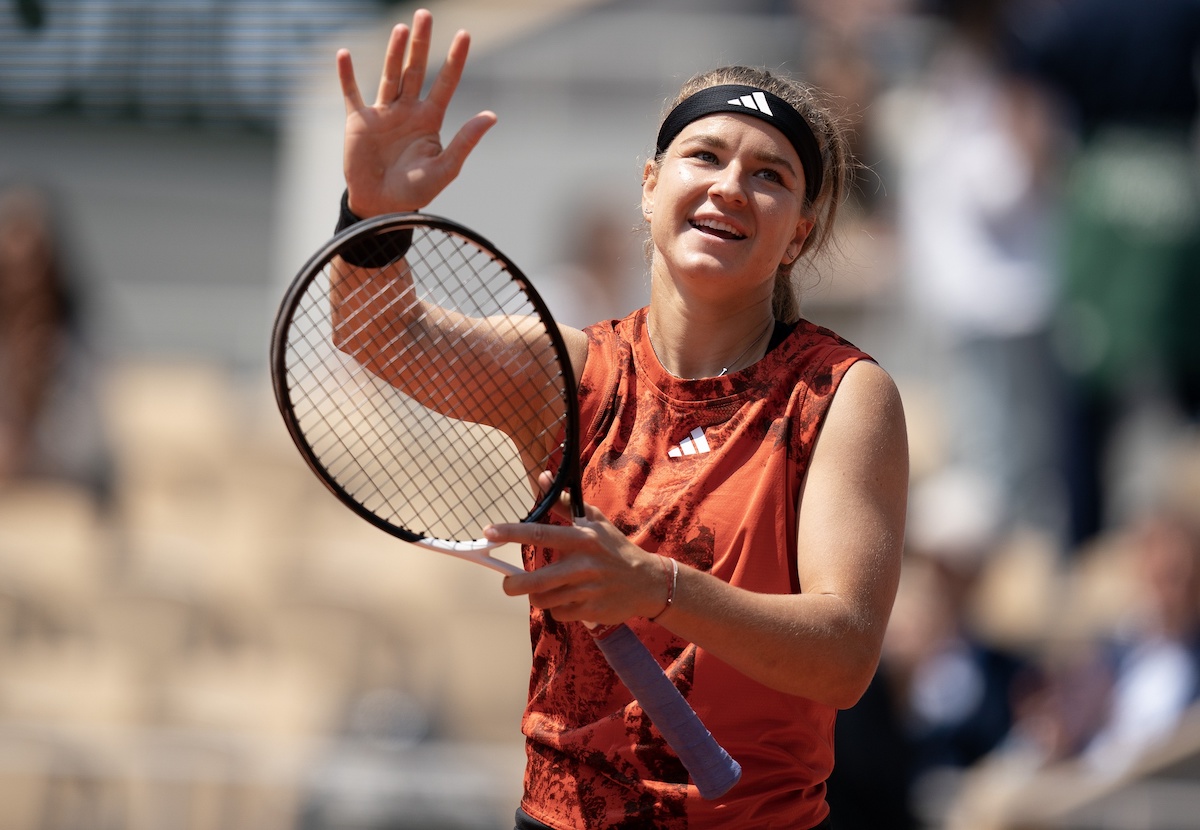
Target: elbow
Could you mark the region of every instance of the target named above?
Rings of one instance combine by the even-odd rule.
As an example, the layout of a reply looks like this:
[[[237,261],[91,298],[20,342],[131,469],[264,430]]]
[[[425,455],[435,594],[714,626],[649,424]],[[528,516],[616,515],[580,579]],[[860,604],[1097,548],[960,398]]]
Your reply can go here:
[[[852,660],[842,666],[825,689],[819,702],[840,710],[851,708],[859,702],[874,678],[878,664],[878,658]]]
[[[347,335],[339,335],[336,331],[332,340],[332,344],[336,350],[360,363],[364,363],[364,358],[363,351],[359,343],[353,338]]]
[[[862,697],[873,680],[879,664],[880,647],[854,637],[844,637],[832,644],[833,648],[820,663],[819,672],[814,672],[810,666],[804,678],[796,678],[797,684],[803,684],[803,689],[797,688],[794,692],[824,705],[841,710],[853,707]],[[820,683],[813,684],[813,677],[821,677]]]
[[[857,704],[869,687],[875,675],[877,663],[872,663],[869,667],[862,671],[857,672],[854,677],[848,679],[838,688],[836,696],[828,704],[840,710],[851,708]]]
[[[331,343],[338,351],[352,355],[355,347],[352,328],[349,319],[340,306],[335,304],[330,320],[331,328]]]
[[[331,343],[335,349],[370,369],[370,350],[371,343],[369,333],[360,323],[357,328],[353,319],[341,315],[335,314],[332,319],[332,330]]]

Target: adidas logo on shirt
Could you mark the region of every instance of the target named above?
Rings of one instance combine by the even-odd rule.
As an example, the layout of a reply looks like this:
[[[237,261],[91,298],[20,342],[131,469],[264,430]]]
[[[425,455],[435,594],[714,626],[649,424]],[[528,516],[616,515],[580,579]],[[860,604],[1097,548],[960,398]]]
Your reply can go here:
[[[684,439],[679,445],[669,450],[668,456],[673,458],[708,453],[710,448],[702,428],[698,427],[691,431],[689,437]]]
[[[739,98],[731,99],[727,103],[732,105],[743,106],[749,109],[756,110],[768,115],[773,115],[764,94],[760,91],[756,91],[751,94],[744,95]]]

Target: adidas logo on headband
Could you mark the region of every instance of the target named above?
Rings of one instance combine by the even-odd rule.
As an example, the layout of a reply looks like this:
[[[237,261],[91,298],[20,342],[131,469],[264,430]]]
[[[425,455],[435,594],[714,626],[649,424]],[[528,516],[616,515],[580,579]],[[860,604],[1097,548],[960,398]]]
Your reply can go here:
[[[726,103],[737,106],[743,106],[752,110],[756,110],[767,115],[774,115],[768,104],[765,94],[761,91],[756,91],[751,94],[742,96],[738,98],[731,99]]]

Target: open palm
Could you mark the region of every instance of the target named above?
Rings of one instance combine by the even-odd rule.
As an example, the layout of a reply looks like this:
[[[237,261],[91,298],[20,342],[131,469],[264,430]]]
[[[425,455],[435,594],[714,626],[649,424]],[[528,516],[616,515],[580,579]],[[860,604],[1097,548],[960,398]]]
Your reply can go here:
[[[344,170],[352,212],[364,218],[388,212],[418,210],[426,206],[458,175],[467,156],[496,121],[496,115],[486,110],[467,120],[447,146],[442,145],[441,131],[448,106],[461,78],[469,47],[469,36],[464,30],[455,33],[444,65],[438,73],[426,98],[420,98],[426,74],[432,28],[432,15],[424,9],[414,13],[412,26],[396,25],[391,32],[375,103],[365,105],[356,80],[350,55],[344,48],[337,53],[338,72],[346,107]]]

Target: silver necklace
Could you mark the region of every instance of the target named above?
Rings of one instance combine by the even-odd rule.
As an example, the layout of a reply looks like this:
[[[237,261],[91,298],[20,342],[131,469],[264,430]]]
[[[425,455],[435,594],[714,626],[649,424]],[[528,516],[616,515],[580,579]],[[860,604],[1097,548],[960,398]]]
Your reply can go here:
[[[760,343],[763,337],[773,325],[774,319],[768,321],[767,327],[763,329],[745,349],[715,376],[720,377],[724,376],[744,358],[751,350],[755,346]]]

